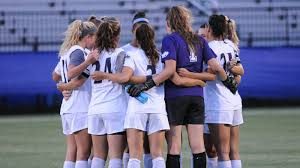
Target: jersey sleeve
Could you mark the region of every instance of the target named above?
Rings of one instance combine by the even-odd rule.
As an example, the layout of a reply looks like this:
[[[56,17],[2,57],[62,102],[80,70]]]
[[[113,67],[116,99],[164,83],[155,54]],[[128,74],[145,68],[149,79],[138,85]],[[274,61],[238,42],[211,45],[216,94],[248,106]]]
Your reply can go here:
[[[77,49],[71,53],[70,56],[70,63],[68,64],[72,65],[77,66],[81,64],[81,63],[85,61],[84,54],[84,52],[82,50],[78,49]]]
[[[133,57],[133,55],[129,53],[127,53],[125,59],[124,66],[131,68],[134,72],[135,71],[135,67],[136,67]]]
[[[164,38],[162,42],[161,55],[161,60],[164,64],[166,60],[175,60],[175,61],[177,60],[177,56],[175,44],[175,40],[170,37],[172,36],[168,36]]]
[[[59,61],[56,66],[54,70],[55,73],[59,75],[61,74],[61,61]]]
[[[123,68],[126,56],[126,55],[125,51],[121,51],[117,56],[115,66],[115,71],[117,72],[121,72]]]
[[[215,58],[217,57],[215,53],[213,51],[209,46],[206,40],[205,40],[201,37],[202,38],[203,46],[203,57],[206,64],[210,59]]]

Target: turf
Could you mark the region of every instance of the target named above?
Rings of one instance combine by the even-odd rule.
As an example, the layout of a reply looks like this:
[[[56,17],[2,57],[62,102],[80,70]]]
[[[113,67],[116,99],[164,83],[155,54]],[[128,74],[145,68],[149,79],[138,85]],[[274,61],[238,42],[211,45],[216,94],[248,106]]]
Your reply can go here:
[[[244,110],[244,115],[245,123],[241,128],[241,154],[244,168],[298,168],[300,164],[300,147],[299,143],[300,139],[300,126],[299,122],[300,114],[300,108],[295,108],[269,109],[248,109]],[[61,167],[64,159],[64,149],[65,151],[64,137],[61,132],[61,123],[58,115],[51,115],[47,116],[0,116],[0,168],[39,168],[43,167],[48,168],[57,168]],[[189,168],[189,161],[190,153],[187,144],[185,137],[183,154],[184,168]]]

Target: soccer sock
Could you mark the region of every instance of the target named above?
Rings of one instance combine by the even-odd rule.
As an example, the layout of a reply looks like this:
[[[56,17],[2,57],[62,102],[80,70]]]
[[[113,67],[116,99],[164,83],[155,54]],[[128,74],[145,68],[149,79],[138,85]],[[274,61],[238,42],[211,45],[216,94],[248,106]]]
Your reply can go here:
[[[129,153],[123,153],[123,159],[122,157],[123,164],[123,168],[127,168],[130,155],[129,157]]]
[[[152,168],[152,158],[151,154],[144,154],[143,157],[144,164],[144,168]]]
[[[122,160],[121,159],[113,158],[115,159],[110,159],[109,164],[109,168],[122,168]]]
[[[166,165],[163,157],[158,157],[152,160],[153,168],[166,168]]]
[[[81,161],[76,161],[75,168],[88,168],[88,161],[80,160]]]
[[[71,161],[64,161],[64,163],[63,168],[75,168],[75,162]]]
[[[218,162],[218,158],[216,157],[212,158],[208,158],[207,163],[207,168],[217,168]]]
[[[193,167],[198,168],[206,168],[206,153],[204,152],[201,153],[193,154]]]
[[[232,168],[231,165],[231,161],[229,160],[227,161],[218,161],[218,168]]]
[[[166,165],[167,168],[180,168],[180,155],[177,155],[167,154],[167,158]]]
[[[128,165],[127,168],[140,168],[141,167],[140,163],[141,165],[141,161],[137,159],[129,159]]]
[[[191,151],[190,156],[190,168],[193,168],[194,167],[193,160],[193,155]],[[182,167],[181,166],[181,168],[182,168]]]
[[[92,161],[93,160],[89,158],[88,161],[88,168],[91,168]]]
[[[92,161],[92,165],[91,168],[104,168],[105,166],[105,160],[102,159],[94,156]]]
[[[242,168],[242,165],[241,160],[231,160],[231,164],[232,168]]]
[[[180,168],[183,168],[183,155],[181,151],[180,156]]]

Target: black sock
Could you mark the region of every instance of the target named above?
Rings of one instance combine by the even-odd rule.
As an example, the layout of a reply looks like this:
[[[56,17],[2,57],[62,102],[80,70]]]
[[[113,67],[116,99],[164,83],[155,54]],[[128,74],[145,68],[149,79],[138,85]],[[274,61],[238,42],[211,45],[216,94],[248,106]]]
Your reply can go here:
[[[177,155],[167,154],[166,167],[167,168],[180,168],[180,155]]]
[[[206,154],[204,151],[203,153],[193,154],[193,160],[194,168],[206,168]]]

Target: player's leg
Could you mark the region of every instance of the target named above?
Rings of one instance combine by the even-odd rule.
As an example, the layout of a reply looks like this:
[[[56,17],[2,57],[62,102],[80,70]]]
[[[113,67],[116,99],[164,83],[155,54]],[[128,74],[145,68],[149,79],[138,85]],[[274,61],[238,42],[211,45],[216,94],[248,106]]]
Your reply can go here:
[[[91,167],[93,156],[93,148],[91,144],[91,146],[90,155],[88,161],[88,168],[92,168]]]
[[[128,146],[129,148],[130,158],[128,164],[128,168],[140,168],[141,160],[143,153],[143,145],[144,133],[143,131],[131,128],[130,128],[126,130]]]
[[[239,149],[240,137],[240,126],[243,122],[242,109],[237,109],[239,110],[234,110],[233,122],[233,126],[231,127],[230,136],[231,136],[230,143],[230,158],[232,166],[232,168],[240,168],[242,167],[242,163],[241,162]]]
[[[143,158],[144,164],[144,168],[152,168],[152,159],[150,151],[149,142],[149,140],[147,135],[145,132],[144,141],[143,147],[144,149],[144,153]]]
[[[218,162],[217,157],[217,153],[214,145],[213,142],[212,135],[211,137],[210,133],[204,133],[204,140],[205,148],[207,156],[207,168],[217,168],[217,164]]]
[[[166,164],[163,157],[163,147],[165,139],[165,131],[170,129],[168,119],[164,109],[163,109],[161,113],[154,114],[148,114],[148,126],[147,128],[148,136],[150,147],[153,168],[165,168]]]
[[[91,168],[104,168],[105,166],[105,162],[107,158],[108,151],[107,136],[105,135],[92,135],[93,153],[94,157],[93,155],[92,165]]]
[[[84,129],[84,130],[79,131],[75,133],[74,132],[77,149],[76,164],[75,168],[88,168],[88,159],[90,155],[91,149],[91,137],[88,133],[88,129]]]
[[[109,157],[110,159],[109,164],[109,168],[122,168],[122,158],[123,152],[125,148],[125,133],[123,132],[119,132],[121,133],[116,133],[109,135],[107,135],[108,144],[109,150]]]
[[[77,151],[75,138],[73,134],[68,134],[70,135],[66,135],[66,143],[67,147],[66,151],[66,155],[63,168],[75,168],[76,154]]]
[[[166,132],[167,147],[168,151],[166,163],[166,167],[169,168],[180,168],[180,160],[182,137],[181,138],[182,125],[184,125],[184,120],[188,106],[189,103],[185,96],[181,97],[179,97],[167,99],[165,99],[166,104],[166,108],[168,116],[167,115],[170,126],[170,130]]]
[[[231,168],[231,162],[229,157],[230,147],[230,130],[231,126],[230,125],[220,124],[209,124],[209,129],[212,137],[214,141],[214,144],[216,148],[218,157],[218,168]]]
[[[232,168],[240,168],[242,167],[239,151],[239,126],[233,126],[232,128],[231,126],[230,133],[230,157]]]
[[[203,98],[199,96],[200,97],[188,97],[189,101],[190,102],[185,121],[185,124],[187,124],[187,130],[189,143],[193,157],[193,167],[200,168],[206,168],[206,156],[204,142],[203,136],[203,132],[204,126],[203,128],[204,120],[204,100]]]
[[[122,159],[123,164],[123,168],[127,168],[127,167],[129,160],[130,156],[129,158],[129,150],[127,142],[127,134],[125,139],[126,141],[125,148]]]

